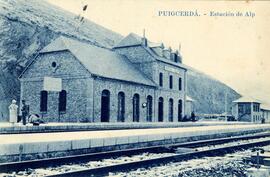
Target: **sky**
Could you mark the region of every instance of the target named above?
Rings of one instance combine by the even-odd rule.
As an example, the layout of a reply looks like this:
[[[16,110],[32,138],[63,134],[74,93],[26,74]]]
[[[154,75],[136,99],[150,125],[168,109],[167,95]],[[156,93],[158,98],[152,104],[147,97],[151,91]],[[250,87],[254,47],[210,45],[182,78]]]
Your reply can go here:
[[[252,97],[260,100],[270,105],[270,1],[191,1],[161,0],[56,0],[46,0],[49,2],[75,14],[81,14],[83,5],[88,5],[87,10],[83,13],[84,17],[94,22],[120,34],[125,36],[132,32],[142,36],[145,28],[145,35],[150,41],[157,42],[163,42],[166,47],[170,46],[174,49],[178,49],[181,43],[181,53],[183,57],[183,63],[188,65],[213,77],[228,85],[242,95]],[[159,16],[159,11],[196,11],[202,16]],[[235,16],[214,16],[210,16],[210,12],[219,13],[233,13]],[[256,15],[253,17],[244,15],[250,12]],[[236,16],[238,12],[242,13],[244,16]]]

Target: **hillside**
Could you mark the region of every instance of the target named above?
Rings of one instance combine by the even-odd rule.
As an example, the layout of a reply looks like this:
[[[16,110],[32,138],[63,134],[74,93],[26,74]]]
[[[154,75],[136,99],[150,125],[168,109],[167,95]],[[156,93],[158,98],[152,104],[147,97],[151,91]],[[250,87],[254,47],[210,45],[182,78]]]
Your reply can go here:
[[[44,1],[28,0],[0,0],[0,65],[1,69],[0,78],[0,120],[7,116],[7,110],[6,106],[10,101],[12,99],[19,99],[20,86],[17,78],[29,60],[33,58],[37,52],[49,43],[54,39],[61,35],[71,36],[80,40],[84,40],[92,44],[102,47],[109,48],[111,47],[122,38],[122,36],[88,20],[85,20],[83,24],[80,25],[74,14],[67,12]],[[190,79],[189,78],[188,87],[189,95],[197,101],[196,104],[199,112],[210,113],[223,112],[224,102],[222,99],[224,98],[223,94],[225,89],[229,90],[228,95],[229,98],[234,98],[238,96],[236,92],[221,83],[195,71],[191,70],[188,74]]]
[[[187,76],[188,77],[187,84],[187,88],[189,96],[190,96],[195,100],[194,105],[195,103],[196,112],[199,113],[224,113],[225,111],[225,106],[226,100],[225,102],[226,93],[227,91],[227,110],[230,111],[232,105],[232,101],[235,100],[241,96],[236,91],[217,80],[211,77],[192,68],[191,67],[188,71]]]

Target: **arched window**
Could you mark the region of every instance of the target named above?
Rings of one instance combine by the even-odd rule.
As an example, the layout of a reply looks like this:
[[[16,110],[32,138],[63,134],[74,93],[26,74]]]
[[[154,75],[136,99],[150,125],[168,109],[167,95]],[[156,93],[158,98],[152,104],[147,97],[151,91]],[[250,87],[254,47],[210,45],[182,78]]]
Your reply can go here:
[[[148,95],[147,98],[147,122],[152,122],[152,111],[153,113],[152,108],[153,110],[152,106],[153,104],[153,100],[152,96]]]
[[[163,122],[163,117],[164,117],[163,113],[164,113],[163,109],[164,101],[162,97],[160,97],[158,103],[158,120],[159,122]]]
[[[101,96],[101,122],[109,122],[110,112],[110,92],[107,90],[103,90]]]
[[[59,112],[65,112],[66,111],[67,97],[67,92],[65,90],[61,90],[63,91],[59,92],[59,105],[58,106]]]
[[[182,119],[182,102],[181,98],[178,102],[178,121],[180,122]]]
[[[118,122],[124,122],[125,120],[125,94],[123,92],[119,92],[118,95],[118,120],[117,118]]]
[[[182,80],[183,79],[179,78],[179,90],[182,90]]]
[[[171,97],[169,100],[169,117],[168,115],[169,119],[169,122],[173,122],[173,100]]]
[[[172,89],[173,89],[173,76],[171,74],[169,77],[169,88]]]
[[[48,96],[48,92],[43,90],[43,91],[40,92],[40,112],[47,112],[47,108]]]
[[[163,73],[160,73],[159,76],[159,86],[162,87],[163,85]]]
[[[135,122],[139,122],[140,112],[140,105],[139,94],[134,94],[133,99],[133,121]]]

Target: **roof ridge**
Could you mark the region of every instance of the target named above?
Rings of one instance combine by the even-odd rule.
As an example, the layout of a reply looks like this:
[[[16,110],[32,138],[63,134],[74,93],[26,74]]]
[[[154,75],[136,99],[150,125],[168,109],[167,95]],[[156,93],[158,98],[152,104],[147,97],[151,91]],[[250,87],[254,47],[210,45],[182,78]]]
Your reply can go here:
[[[70,52],[88,71],[90,74],[97,75],[101,77],[108,78],[141,84],[155,87],[156,85],[152,80],[147,77],[139,70],[135,66],[130,63],[121,55],[116,52],[106,48],[102,48],[95,45],[68,37],[64,36],[59,36],[47,46],[39,53],[56,52],[66,50]]]

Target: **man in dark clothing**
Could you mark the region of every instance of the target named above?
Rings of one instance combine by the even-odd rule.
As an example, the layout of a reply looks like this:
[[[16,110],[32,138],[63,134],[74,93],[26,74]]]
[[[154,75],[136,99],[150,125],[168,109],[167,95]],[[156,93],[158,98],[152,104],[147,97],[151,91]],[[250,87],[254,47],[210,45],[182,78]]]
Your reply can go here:
[[[26,105],[26,101],[24,100],[22,100],[22,109],[21,107],[22,117],[23,125],[26,125],[26,118],[28,117],[29,113],[29,105]]]
[[[196,121],[196,117],[194,112],[192,110],[191,117],[191,121],[194,121],[192,122]]]

